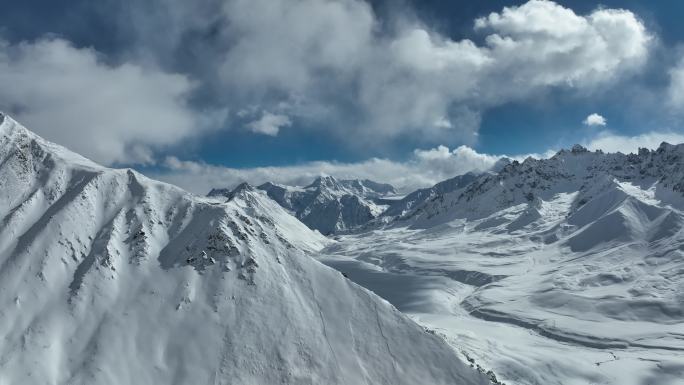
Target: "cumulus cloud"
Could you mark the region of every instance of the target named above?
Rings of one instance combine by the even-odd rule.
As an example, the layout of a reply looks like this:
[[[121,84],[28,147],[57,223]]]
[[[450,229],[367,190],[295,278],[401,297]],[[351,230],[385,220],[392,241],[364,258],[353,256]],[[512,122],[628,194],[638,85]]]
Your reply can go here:
[[[607,131],[600,133],[595,137],[584,144],[589,150],[602,150],[608,152],[637,153],[639,148],[655,149],[663,142],[667,142],[671,144],[677,144],[684,143],[684,135],[672,132],[651,132],[633,136],[626,136]]]
[[[248,126],[252,132],[263,134],[271,136],[276,136],[279,132],[280,128],[290,126],[292,123],[288,116],[284,115],[277,114],[273,114],[267,111],[264,111],[260,119],[250,122]]]
[[[591,90],[616,80],[639,69],[648,56],[653,38],[639,19],[629,10],[599,8],[583,16],[550,0],[531,0],[519,6],[509,7],[474,21],[474,30],[484,38],[480,44],[468,39],[455,39],[445,36],[414,19],[400,16],[396,23],[380,19],[366,1],[358,0],[220,0],[206,0],[214,6],[197,7],[205,11],[212,30],[197,32],[199,17],[187,17],[186,33],[176,31],[183,28],[183,18],[175,18],[173,36],[177,36],[177,46],[186,47],[185,36],[209,34],[221,43],[203,51],[201,68],[212,73],[208,77],[234,112],[256,105],[259,110],[276,111],[283,102],[291,107],[286,114],[295,127],[300,119],[307,126],[330,130],[339,137],[386,143],[388,138],[407,137],[433,143],[475,143],[482,113],[492,106],[532,96],[549,88],[562,88],[570,90]],[[204,66],[205,56],[217,62]]]
[[[203,119],[213,119],[211,114],[200,118],[187,103],[194,86],[186,76],[166,73],[131,64],[110,65],[103,62],[96,51],[86,48],[80,49],[61,39],[43,39],[35,42],[13,45],[0,41],[0,102],[0,106],[33,130],[97,161],[109,164],[117,162],[134,163],[151,162],[153,151],[193,135],[206,123]]]
[[[283,0],[229,0],[223,2],[223,15],[226,27],[223,37],[232,43],[227,52],[221,68],[221,79],[243,92],[262,97],[272,91],[280,91],[289,95],[311,93],[313,87],[320,87],[324,77],[319,71],[335,71],[330,75],[343,76],[345,72],[358,68],[371,48],[375,17],[369,5],[365,1],[349,0],[321,1],[317,0],[287,1]]]
[[[295,94],[310,102],[331,101],[317,95],[316,88],[326,88],[331,79],[337,88],[357,96],[354,100],[362,118],[359,124],[366,134],[383,137],[416,133],[422,138],[442,140],[446,137],[464,142],[474,142],[481,112],[491,106],[522,98],[549,87],[564,87],[570,89],[590,89],[614,80],[640,67],[647,58],[652,38],[638,18],[628,10],[598,9],[586,15],[577,15],[570,9],[550,1],[532,0],[518,7],[510,7],[475,21],[475,29],[485,35],[483,46],[468,40],[452,40],[422,25],[407,23],[387,36],[377,36],[373,27],[378,21],[365,4],[354,0],[325,2],[326,12],[318,11],[333,19],[323,21],[334,26],[327,31],[325,50],[310,50],[308,55],[290,55],[288,60],[305,59],[296,65],[286,62],[284,79],[275,82],[280,73],[268,72],[265,77],[287,95]],[[298,9],[281,17],[277,11],[258,29],[258,38],[249,38],[251,50],[238,52],[241,61],[272,63],[272,50],[256,48],[274,40],[271,35],[264,41],[263,31],[292,24],[293,14],[313,12],[307,9]],[[297,36],[305,41],[318,38],[320,28],[313,22],[297,30]],[[336,34],[345,30],[344,25],[350,25],[352,33],[342,39]],[[230,69],[235,67],[233,52],[228,51]],[[261,83],[262,73],[249,79]],[[238,1],[231,9],[241,8]]]
[[[486,38],[488,48],[497,63],[497,72],[512,76],[510,83],[523,86],[523,92],[532,87],[565,85],[572,87],[592,87],[620,76],[623,72],[640,66],[646,58],[652,38],[641,21],[629,10],[599,8],[586,15],[577,15],[571,10],[551,1],[541,0],[531,0],[518,7],[506,7],[502,11],[476,20],[475,29],[491,31]]]
[[[316,177],[322,175],[332,175],[338,178],[358,178],[390,183],[403,190],[408,191],[434,184],[445,179],[471,171],[485,171],[493,166],[501,156],[482,154],[465,145],[450,150],[446,145],[426,150],[415,150],[410,159],[403,161],[394,161],[386,159],[374,158],[355,163],[345,163],[320,161],[291,166],[239,169],[217,166],[196,162],[180,160],[174,157],[167,158],[165,163],[166,169],[154,175],[157,178],[177,185],[198,194],[206,194],[211,188],[222,187],[233,187],[245,181],[257,185],[268,181],[301,186],[308,184]]]
[[[584,125],[589,126],[606,126],[607,122],[605,118],[601,115],[597,113],[593,113],[589,115],[588,115],[583,122]]]
[[[338,178],[349,179],[355,178],[372,180],[389,183],[405,192],[432,185],[443,180],[472,171],[479,172],[489,170],[503,157],[522,162],[528,157],[543,159],[552,157],[558,149],[549,149],[541,153],[512,155],[506,156],[482,153],[463,145],[453,149],[441,145],[430,149],[416,149],[408,160],[402,161],[374,158],[354,163],[319,161],[290,166],[248,168],[242,169],[211,165],[205,163],[180,160],[174,157],[168,157],[164,164],[165,168],[152,176],[156,178],[179,186],[197,194],[205,194],[212,188],[231,188],[243,182],[259,185],[268,181],[297,186],[307,185],[315,178],[322,175],[332,175]],[[582,143],[587,149],[608,152],[636,153],[639,148],[655,149],[663,142],[674,144],[684,143],[684,135],[672,132],[651,132],[634,136],[626,136],[607,131],[603,131]]]
[[[669,106],[675,109],[680,109],[684,107],[684,56],[679,61],[669,72],[670,82],[667,95],[668,97],[667,101]]]

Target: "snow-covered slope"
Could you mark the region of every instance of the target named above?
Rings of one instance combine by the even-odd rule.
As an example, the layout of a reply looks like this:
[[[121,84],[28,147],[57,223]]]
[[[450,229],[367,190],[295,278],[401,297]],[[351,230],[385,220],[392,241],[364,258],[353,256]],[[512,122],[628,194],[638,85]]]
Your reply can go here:
[[[529,158],[522,163],[515,161],[506,166],[498,173],[483,174],[468,186],[465,190],[442,194],[417,208],[412,220],[420,226],[432,226],[458,218],[476,219],[486,217],[501,210],[521,204],[533,204],[538,199],[547,201],[559,193],[578,193],[582,195],[574,201],[570,212],[578,211],[583,205],[605,189],[617,188],[613,181],[633,183],[644,189],[650,189],[667,203],[680,205],[684,186],[684,145],[674,146],[664,142],[657,150],[651,151],[643,148],[639,154],[605,154],[600,151],[591,152],[578,145],[571,150],[562,150],[551,158],[541,160]]]
[[[311,184],[303,188],[267,183],[257,187],[294,215],[310,228],[327,235],[338,231],[352,229],[368,222],[379,215],[386,208],[383,204],[378,202],[380,197],[396,193],[391,185],[378,183],[367,180],[338,180],[331,176],[323,176],[318,178]],[[228,191],[224,189],[215,189],[210,192],[209,196],[227,195]]]
[[[245,187],[233,192],[228,201],[193,196],[177,188],[147,178],[133,171],[106,169],[30,133],[7,116],[0,125],[0,367],[0,384],[471,384],[485,383],[485,378],[463,364],[454,351],[438,337],[426,332],[387,303],[305,255],[323,247],[329,241],[301,224],[262,193]]]
[[[322,252],[325,262],[381,295],[425,325],[444,332],[482,365],[493,369],[506,384],[611,384],[616,385],[681,384],[684,375],[684,145],[663,144],[655,151],[643,150],[631,155],[590,152],[578,145],[545,160],[529,159],[504,166],[499,173],[481,175],[462,190],[436,195],[389,228],[341,237]]]
[[[427,202],[436,197],[442,195],[456,192],[461,190],[471,183],[477,178],[478,174],[470,172],[440,182],[431,187],[417,190],[407,195],[401,199],[391,203],[387,209],[382,213],[382,217],[399,218],[411,215],[414,209],[423,205]]]

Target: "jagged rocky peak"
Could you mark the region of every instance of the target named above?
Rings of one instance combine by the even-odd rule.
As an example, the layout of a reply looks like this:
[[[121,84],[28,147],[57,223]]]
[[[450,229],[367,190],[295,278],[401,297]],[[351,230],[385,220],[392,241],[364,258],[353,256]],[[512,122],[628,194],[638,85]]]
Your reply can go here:
[[[305,187],[306,188],[318,188],[323,187],[334,188],[338,188],[339,186],[337,179],[332,176],[327,175],[323,175],[316,178],[310,185]]]
[[[325,175],[318,177],[309,185],[304,188],[323,188],[348,193],[357,194],[366,197],[371,197],[375,198],[387,195],[396,194],[396,189],[391,184],[381,183],[366,179],[338,179],[332,176]]]
[[[572,156],[592,154],[603,154],[603,151],[597,150],[593,152],[589,150],[585,147],[579,144],[574,144],[569,150],[564,148],[558,151],[555,155],[551,157],[551,159],[555,158],[562,157],[569,155]]]
[[[242,182],[234,188],[232,190],[227,188],[213,189],[206,195],[209,197],[226,197],[230,200],[237,196],[244,195],[244,194],[257,191],[258,190],[247,182]]]
[[[572,146],[571,151],[572,153],[576,154],[589,152],[589,150],[585,147],[579,144],[576,144]]]
[[[494,165],[490,168],[490,171],[496,173],[500,172],[503,168],[510,164],[512,161],[510,158],[506,157],[502,157],[496,161]]]
[[[283,187],[279,185],[272,182],[266,182],[256,187],[259,189],[263,189],[264,190],[268,188],[277,187]]]
[[[379,215],[386,208],[386,204],[381,201],[383,197],[397,193],[393,186],[368,180],[351,179],[341,180],[331,176],[326,175],[317,177],[311,184],[304,187],[300,187],[281,185],[269,182],[261,185],[257,188],[266,192],[269,197],[288,210],[309,227],[317,230],[324,234],[330,234],[355,228],[368,222]]]
[[[236,196],[238,194],[248,192],[255,192],[256,190],[252,185],[246,182],[243,182],[236,186],[230,193],[230,197]]]
[[[657,150],[658,151],[666,151],[674,148],[676,147],[678,147],[667,142],[662,142],[659,146]]]
[[[230,188],[212,188],[207,195],[209,197],[214,197],[227,196],[230,194],[231,190]]]

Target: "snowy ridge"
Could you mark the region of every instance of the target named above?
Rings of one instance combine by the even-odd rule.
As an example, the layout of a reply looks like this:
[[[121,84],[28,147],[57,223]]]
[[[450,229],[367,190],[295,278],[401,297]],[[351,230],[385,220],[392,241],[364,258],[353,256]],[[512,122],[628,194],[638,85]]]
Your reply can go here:
[[[172,186],[148,179],[134,171],[107,169],[40,138],[5,116],[0,127],[0,295],[0,383],[45,384],[135,384],[147,383],[202,384],[371,384],[484,384],[485,377],[467,367],[440,338],[426,332],[387,303],[307,256],[330,242],[307,228],[260,192],[245,187],[234,192],[228,201],[197,197]]]
[[[407,216],[411,216],[412,211],[434,198],[438,196],[459,191],[467,186],[475,180],[478,176],[477,174],[470,172],[440,182],[431,187],[417,190],[409,194],[400,200],[392,203],[382,214],[383,217],[398,218]]]
[[[444,194],[418,208],[413,220],[425,226],[443,223],[456,218],[476,219],[485,217],[500,210],[519,204],[526,204],[533,201],[538,197],[546,201],[559,193],[580,192],[584,195],[574,203],[573,211],[591,198],[588,194],[596,184],[603,185],[613,180],[626,181],[638,184],[642,188],[653,189],[667,203],[682,208],[684,187],[684,145],[674,146],[664,142],[657,150],[651,151],[643,149],[637,154],[605,154],[600,151],[590,152],[577,144],[572,150],[562,150],[549,159],[543,160],[528,158],[522,163],[515,161],[504,167],[499,173],[483,175],[471,183],[465,190]]]

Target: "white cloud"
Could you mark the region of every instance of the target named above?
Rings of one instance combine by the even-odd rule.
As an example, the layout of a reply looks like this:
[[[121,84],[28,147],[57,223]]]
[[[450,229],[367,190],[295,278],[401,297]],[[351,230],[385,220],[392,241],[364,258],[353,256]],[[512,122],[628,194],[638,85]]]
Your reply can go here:
[[[227,25],[224,38],[233,43],[227,52],[221,70],[221,75],[224,81],[246,92],[261,96],[266,92],[275,90],[291,94],[311,92],[310,87],[320,86],[321,79],[316,71],[329,70],[343,74],[350,69],[357,68],[371,47],[372,30],[376,21],[368,3],[355,0],[339,0],[331,1],[309,0],[292,1],[282,0],[228,0],[223,3],[223,16]]]
[[[647,57],[652,38],[646,30],[643,24],[632,12],[626,10],[600,8],[586,15],[577,15],[570,9],[547,0],[532,0],[518,7],[507,7],[500,13],[492,13],[487,17],[476,20],[476,29],[491,31],[486,40],[490,53],[496,62],[496,73],[510,77],[509,81],[500,82],[503,78],[497,78],[498,85],[508,89],[512,86],[523,88],[510,90],[515,94],[523,94],[537,87],[552,86],[593,87],[611,80],[642,65]]]
[[[669,74],[670,78],[670,82],[667,95],[667,104],[678,112],[684,107],[684,54],[677,64],[677,65],[670,69]]]
[[[255,185],[269,181],[294,185],[306,185],[316,177],[322,175],[332,175],[339,178],[358,178],[390,183],[399,188],[408,191],[434,184],[442,180],[471,171],[484,171],[492,167],[501,156],[481,154],[466,146],[460,146],[452,151],[446,145],[427,150],[415,150],[412,157],[404,162],[375,158],[355,163],[345,163],[318,161],[291,166],[271,167],[263,167],[244,169],[229,168],[188,161],[182,161],[173,157],[168,157],[165,164],[167,169],[153,176],[199,194],[206,194],[212,187],[233,187],[245,181]]]
[[[597,113],[593,113],[589,115],[588,115],[583,122],[584,125],[591,126],[606,126],[607,122],[605,118],[601,115]]]
[[[183,161],[173,157],[167,157],[165,164],[165,169],[151,176],[179,186],[197,194],[205,194],[212,188],[231,188],[243,182],[259,185],[268,181],[292,185],[305,186],[319,175],[332,175],[338,178],[357,178],[389,183],[405,192],[432,185],[443,180],[471,171],[478,172],[489,170],[503,156],[490,154],[480,153],[467,146],[460,146],[452,150],[445,146],[441,145],[434,148],[425,150],[419,149],[414,150],[411,158],[405,161],[394,161],[386,159],[374,158],[354,163],[346,163],[319,161],[289,166],[263,167],[240,169],[211,165],[199,162]],[[608,152],[636,153],[640,147],[655,149],[663,142],[674,144],[684,143],[684,135],[670,132],[651,132],[633,136],[624,136],[603,130],[594,137],[583,142],[584,146],[591,150],[601,150]],[[557,151],[550,149],[541,153],[512,155],[507,157],[521,162],[530,157],[541,159],[552,157]]]
[[[261,110],[276,111],[276,105],[283,102],[297,106],[288,112],[290,119],[310,119],[316,126],[332,130],[342,137],[357,140],[362,137],[384,143],[386,138],[408,135],[429,142],[474,142],[483,111],[492,106],[531,96],[550,87],[561,87],[572,90],[591,90],[615,81],[640,68],[647,58],[653,39],[641,21],[629,10],[599,8],[585,15],[578,15],[572,10],[551,1],[531,0],[520,6],[507,8],[475,21],[475,30],[485,35],[484,43],[479,45],[472,41],[451,39],[413,20],[404,19],[393,27],[384,28],[368,3],[360,0],[303,0],[295,2],[284,0],[228,0],[223,5],[225,24],[224,38],[227,42],[219,77],[230,91],[236,112],[247,106],[258,105]]]
[[[140,47],[132,50],[139,61],[112,65],[92,49],[79,49],[58,38],[0,47],[0,82],[18,86],[0,88],[0,108],[7,109],[34,130],[104,163],[151,161],[157,150],[200,135],[210,126],[220,126],[225,110],[199,114],[188,103],[197,87],[233,112],[236,122],[245,123],[248,130],[274,136],[284,126],[320,127],[356,144],[382,145],[397,137],[415,139],[421,143],[475,143],[483,111],[499,104],[530,97],[549,88],[589,90],[604,86],[637,70],[647,58],[653,39],[642,23],[631,11],[599,8],[583,16],[551,1],[531,0],[519,7],[509,7],[475,21],[474,29],[483,36],[483,43],[449,38],[415,20],[401,15],[398,21],[380,20],[365,0],[208,0],[198,5],[172,4],[170,0],[149,0],[168,12],[150,14],[146,5],[128,4],[122,18],[140,35]],[[165,65],[176,57],[173,53],[183,52],[183,58],[199,57],[194,70],[201,83],[191,81],[189,76],[165,72],[141,62]],[[202,44],[191,44],[193,55],[187,55],[188,40],[203,35]]]
[[[199,118],[187,103],[194,86],[187,77],[144,68],[133,64],[109,65],[101,61],[97,52],[92,49],[78,49],[62,39],[43,39],[35,42],[12,45],[0,41],[0,99],[0,106],[28,127],[47,138],[58,142],[97,161],[109,164],[116,162],[151,162],[153,150],[172,145],[185,138],[196,135],[207,119],[220,118],[209,113]]]
[[[434,126],[440,128],[448,129],[453,128],[453,124],[449,120],[444,117],[440,117],[442,118],[438,118],[434,123]]]
[[[606,131],[600,133],[595,137],[584,144],[589,150],[596,150],[600,149],[607,152],[637,153],[639,148],[655,149],[663,142],[667,142],[671,144],[677,144],[684,143],[684,135],[678,133],[668,132],[649,132],[634,136],[626,136]]]
[[[272,136],[276,136],[279,132],[280,128],[290,126],[292,123],[290,119],[286,115],[274,114],[264,110],[262,117],[259,119],[251,122],[247,125],[253,132],[267,135]]]

